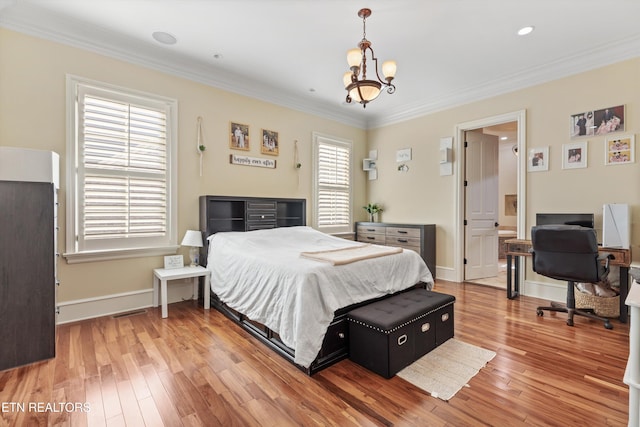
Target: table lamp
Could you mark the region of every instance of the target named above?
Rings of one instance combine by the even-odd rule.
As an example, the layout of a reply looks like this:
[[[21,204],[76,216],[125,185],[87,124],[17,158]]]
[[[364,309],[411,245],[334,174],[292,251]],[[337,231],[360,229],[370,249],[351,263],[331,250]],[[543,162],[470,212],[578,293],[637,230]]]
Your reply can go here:
[[[200,231],[194,230],[187,230],[182,241],[181,246],[190,246],[189,254],[191,262],[190,266],[194,267],[198,265],[199,257],[199,248],[203,246],[202,236]]]

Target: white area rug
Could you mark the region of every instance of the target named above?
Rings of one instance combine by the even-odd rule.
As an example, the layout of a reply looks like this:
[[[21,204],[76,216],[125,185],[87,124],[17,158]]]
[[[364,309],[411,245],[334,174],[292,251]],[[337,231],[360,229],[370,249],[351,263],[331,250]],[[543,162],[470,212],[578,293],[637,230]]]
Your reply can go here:
[[[398,373],[398,376],[426,391],[434,397],[447,401],[452,397],[491,360],[495,357],[496,353],[452,338],[447,341]]]

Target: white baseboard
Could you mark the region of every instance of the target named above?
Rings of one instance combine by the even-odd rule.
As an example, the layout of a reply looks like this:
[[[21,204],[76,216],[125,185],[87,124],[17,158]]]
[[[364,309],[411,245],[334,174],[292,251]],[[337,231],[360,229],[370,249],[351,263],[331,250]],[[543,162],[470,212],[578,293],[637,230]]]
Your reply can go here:
[[[58,303],[59,313],[57,317],[56,323],[61,324],[110,315],[152,307],[153,305],[153,288],[143,290],[103,296],[92,298],[70,301]],[[193,281],[190,279],[183,281],[173,281],[167,286],[168,302],[169,304],[193,298]]]
[[[455,282],[456,280],[456,274],[455,269],[447,267],[444,267],[436,266],[436,274],[437,280],[442,280]]]
[[[538,282],[526,280],[521,285],[520,294],[523,295],[558,302],[566,302],[567,286],[566,282],[558,284]]]

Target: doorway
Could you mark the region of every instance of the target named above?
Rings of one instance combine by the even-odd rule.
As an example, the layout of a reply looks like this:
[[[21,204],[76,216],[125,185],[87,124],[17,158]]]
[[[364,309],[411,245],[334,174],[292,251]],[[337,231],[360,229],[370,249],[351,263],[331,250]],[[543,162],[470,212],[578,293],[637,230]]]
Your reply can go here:
[[[465,153],[466,172],[465,201],[465,218],[467,222],[465,230],[465,271],[464,280],[468,282],[506,289],[507,265],[505,247],[505,240],[517,238],[517,203],[518,199],[517,178],[517,160],[519,156],[517,144],[517,123],[513,121],[465,132],[467,145]]]
[[[478,129],[489,134],[499,132],[510,123],[513,129],[514,141],[509,141],[509,148],[514,156],[516,164],[516,190],[517,206],[515,218],[515,237],[524,238],[525,232],[524,227],[526,216],[526,171],[525,110],[460,124],[456,126],[457,143],[456,150],[460,154],[456,163],[456,170],[458,178],[456,204],[456,211],[457,221],[455,231],[456,252],[453,257],[456,268],[456,281],[463,282],[466,278],[466,263],[468,257],[474,255],[467,251],[474,248],[467,243],[469,230],[465,222],[467,214],[467,204],[465,186],[467,171],[467,160],[464,145],[466,133]],[[495,242],[495,249],[496,259],[492,256],[486,259],[486,263],[496,262],[498,255],[498,242]],[[499,205],[504,209],[504,202]],[[497,159],[488,160],[497,162]],[[498,198],[495,193],[492,197]],[[491,271],[490,267],[485,271]],[[523,274],[523,268],[519,270]],[[496,219],[495,223],[500,223]]]

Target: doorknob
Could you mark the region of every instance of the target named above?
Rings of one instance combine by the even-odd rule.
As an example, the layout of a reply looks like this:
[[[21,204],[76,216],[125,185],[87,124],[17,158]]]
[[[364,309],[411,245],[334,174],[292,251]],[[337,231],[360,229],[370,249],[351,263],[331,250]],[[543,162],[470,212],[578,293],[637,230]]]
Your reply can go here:
[[[498,227],[499,225],[498,221],[497,223],[496,221],[494,224],[495,227]]]

